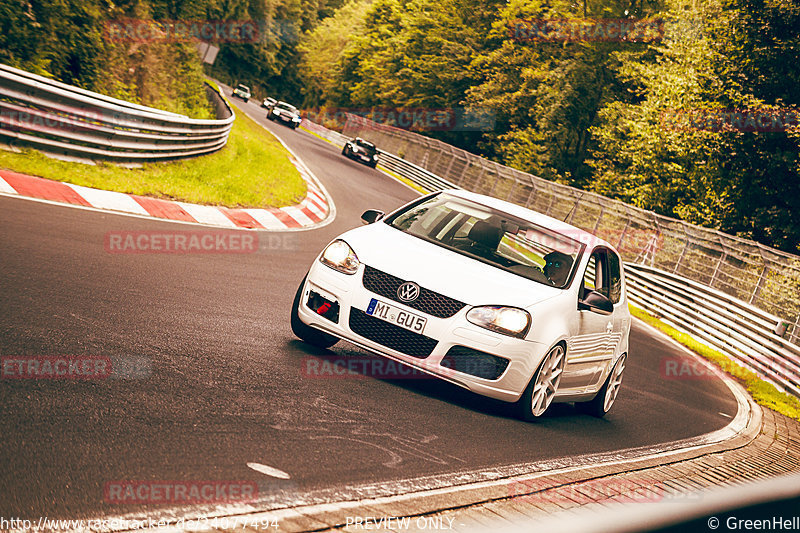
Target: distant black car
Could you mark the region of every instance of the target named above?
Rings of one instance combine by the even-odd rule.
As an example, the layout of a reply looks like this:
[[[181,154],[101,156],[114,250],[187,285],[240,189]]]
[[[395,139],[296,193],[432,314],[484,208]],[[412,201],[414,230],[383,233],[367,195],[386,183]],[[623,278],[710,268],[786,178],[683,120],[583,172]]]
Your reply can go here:
[[[376,146],[371,142],[358,138],[347,141],[342,150],[342,154],[350,158],[361,162],[373,168],[377,167],[378,159],[378,152]]]
[[[246,102],[248,102],[249,98],[251,97],[251,93],[250,88],[242,84],[240,84],[233,90],[232,95],[240,98]]]
[[[267,118],[274,121],[278,121],[295,129],[300,125],[302,119],[298,110],[292,105],[282,101],[279,101],[270,108],[267,114]]]

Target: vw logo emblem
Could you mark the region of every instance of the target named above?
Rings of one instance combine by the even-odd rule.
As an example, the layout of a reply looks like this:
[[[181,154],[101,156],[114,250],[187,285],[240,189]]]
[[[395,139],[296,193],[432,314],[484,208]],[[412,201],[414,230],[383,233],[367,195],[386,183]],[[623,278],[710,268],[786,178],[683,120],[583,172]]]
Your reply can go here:
[[[411,302],[415,300],[419,297],[420,291],[420,287],[416,283],[410,282],[405,282],[398,288],[397,293],[398,298],[403,302]]]

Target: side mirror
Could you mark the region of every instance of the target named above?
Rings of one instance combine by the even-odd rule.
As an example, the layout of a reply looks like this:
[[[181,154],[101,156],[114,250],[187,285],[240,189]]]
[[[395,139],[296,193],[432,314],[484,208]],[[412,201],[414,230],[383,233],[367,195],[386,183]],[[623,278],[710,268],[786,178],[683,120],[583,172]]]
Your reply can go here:
[[[591,290],[590,289],[583,299],[579,300],[578,305],[578,310],[587,310],[605,315],[609,315],[613,313],[613,304],[609,298],[598,292]]]
[[[383,211],[373,209],[369,209],[362,214],[361,219],[365,224],[371,224],[382,219],[385,214]]]

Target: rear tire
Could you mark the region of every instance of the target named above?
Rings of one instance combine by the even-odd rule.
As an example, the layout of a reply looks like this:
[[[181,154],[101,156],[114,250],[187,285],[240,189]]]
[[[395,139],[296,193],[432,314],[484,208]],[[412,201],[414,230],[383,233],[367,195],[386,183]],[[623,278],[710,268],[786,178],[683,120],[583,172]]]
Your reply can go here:
[[[298,312],[304,286],[308,275],[306,275],[298,288],[292,305],[290,322],[293,333],[299,338],[310,345],[321,348],[328,348],[337,343],[339,339],[336,337],[325,333],[309,326],[302,322]]]
[[[620,389],[624,370],[626,365],[627,354],[623,354],[617,361],[602,387],[591,401],[576,403],[576,407],[584,413],[600,418],[609,412],[615,401]]]
[[[535,421],[544,414],[551,404],[557,390],[564,369],[566,358],[564,344],[557,344],[548,353],[542,361],[537,371],[526,388],[516,406],[520,418],[527,421]]]

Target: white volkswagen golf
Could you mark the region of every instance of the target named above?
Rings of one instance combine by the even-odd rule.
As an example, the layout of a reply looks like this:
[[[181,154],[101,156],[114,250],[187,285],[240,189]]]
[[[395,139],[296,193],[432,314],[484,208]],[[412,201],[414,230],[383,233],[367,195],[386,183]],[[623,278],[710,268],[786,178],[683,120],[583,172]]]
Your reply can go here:
[[[367,225],[346,232],[329,244],[314,262],[297,291],[291,312],[291,326],[297,336],[311,345],[328,348],[341,339],[485,396],[516,403],[520,417],[530,421],[544,414],[552,402],[576,402],[589,413],[602,417],[610,410],[619,391],[628,352],[630,323],[623,268],[617,252],[609,243],[565,223],[501,200],[455,189],[425,196],[387,215],[370,209],[361,218]]]

